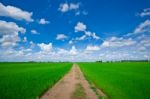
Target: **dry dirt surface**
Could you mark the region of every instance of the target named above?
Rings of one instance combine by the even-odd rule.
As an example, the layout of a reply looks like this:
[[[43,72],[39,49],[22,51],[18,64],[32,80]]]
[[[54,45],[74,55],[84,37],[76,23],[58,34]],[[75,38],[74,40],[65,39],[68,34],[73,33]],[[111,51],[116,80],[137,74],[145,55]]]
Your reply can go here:
[[[78,65],[77,64],[73,64],[73,65],[70,71],[59,81],[51,88],[42,96],[41,95],[40,99],[98,99],[98,96],[95,91],[92,90],[90,85],[84,77],[83,74],[80,69]],[[85,95],[83,97],[82,94],[83,93],[75,92],[77,87],[77,85],[81,85],[84,91]],[[105,94],[104,94],[99,90],[98,89],[99,96],[105,96]],[[76,95],[81,95],[81,97],[77,98],[79,97],[73,94],[75,93],[79,93],[79,94]]]

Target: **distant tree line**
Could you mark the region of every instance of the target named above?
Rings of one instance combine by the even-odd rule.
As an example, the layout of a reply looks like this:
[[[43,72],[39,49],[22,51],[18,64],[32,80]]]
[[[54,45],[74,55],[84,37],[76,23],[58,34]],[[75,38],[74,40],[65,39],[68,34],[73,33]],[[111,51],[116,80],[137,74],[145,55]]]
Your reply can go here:
[[[106,61],[98,60],[100,61],[95,61],[99,63],[105,62],[109,63],[116,62],[150,62],[150,60],[124,60],[112,61]]]
[[[149,62],[150,60],[121,60],[121,62]]]

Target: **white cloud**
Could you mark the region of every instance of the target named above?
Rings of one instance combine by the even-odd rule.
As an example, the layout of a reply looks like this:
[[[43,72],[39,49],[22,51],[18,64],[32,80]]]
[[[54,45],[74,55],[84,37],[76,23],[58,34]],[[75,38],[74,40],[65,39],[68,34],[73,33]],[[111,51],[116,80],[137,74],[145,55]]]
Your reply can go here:
[[[37,44],[40,48],[42,51],[47,52],[51,51],[52,49],[52,43],[47,44],[43,43],[39,44]]]
[[[63,3],[65,4],[60,4],[58,11],[59,9],[61,12],[65,12],[69,11],[69,7],[68,3]]]
[[[24,20],[29,22],[33,22],[33,19],[31,18],[32,16],[32,12],[23,11],[22,9],[12,6],[8,5],[9,6],[6,6],[1,3],[0,4],[0,16],[4,16],[13,18],[19,20]]]
[[[75,40],[78,41],[84,40],[88,38],[89,37],[90,37],[97,40],[101,38],[100,37],[96,35],[96,34],[89,31],[84,31],[85,34],[80,37],[76,37]]]
[[[33,50],[29,48],[27,49],[23,49],[24,52],[31,52]]]
[[[18,50],[12,48],[6,49],[0,48],[0,61],[32,61],[30,60],[39,61],[91,61],[104,60],[102,61],[111,60],[126,60],[135,59],[133,60],[140,59],[150,59],[150,52],[149,54],[150,46],[150,36],[146,34],[141,34],[146,31],[148,31],[148,20],[146,23],[146,21],[142,23],[144,24],[146,25],[142,25],[141,26],[142,22],[135,30],[136,32],[134,33],[140,33],[137,35],[133,37],[135,38],[127,37],[116,37],[106,38],[102,44],[97,46],[98,45],[88,45],[84,48],[82,50],[82,48],[78,50],[74,45],[69,49],[61,48],[56,48],[52,46],[52,43],[46,44],[44,43],[36,44],[31,41],[28,43],[30,44],[28,48],[23,47]],[[18,35],[19,32],[24,33],[25,29],[19,26],[12,22],[0,21],[0,46],[4,47],[17,45],[16,41],[17,42],[20,41],[20,37]],[[71,44],[77,40],[84,40],[89,37],[91,40],[91,38],[96,39],[102,39],[93,32],[87,30],[89,29],[85,29],[85,31],[80,31],[84,33],[85,34],[80,37],[78,37],[74,39],[72,39],[68,42]],[[39,46],[40,50],[35,49]],[[91,42],[91,44],[95,43]],[[141,31],[142,31],[142,32],[138,32]]]
[[[56,40],[63,40],[69,38],[64,34],[57,34]]]
[[[141,46],[125,46],[118,48],[119,47],[115,47],[115,49],[110,47],[108,48],[95,45],[86,45],[88,46],[84,49],[77,50],[75,46],[73,46],[68,50],[67,50],[63,48],[54,48],[47,45],[51,45],[52,44],[47,44],[41,43],[39,47],[41,48],[41,50],[36,52],[32,51],[31,48],[23,48],[19,50],[11,50],[13,49],[8,50],[4,50],[0,49],[0,61],[32,61],[30,60],[37,61],[91,61],[104,60],[102,61],[111,60],[111,61],[118,60],[122,60],[139,59],[146,59],[150,58],[149,50],[148,49]],[[108,40],[110,41],[122,40],[125,38],[121,38],[113,37]],[[45,45],[47,46],[49,47],[45,47]],[[54,49],[56,50],[51,50]],[[144,44],[144,41],[143,42]]]
[[[63,56],[61,55],[69,57],[71,56],[74,56],[78,54],[78,51],[75,46],[72,46],[70,50],[61,49],[57,49],[59,50],[55,53],[59,56]]]
[[[23,42],[27,42],[28,41],[26,36],[25,38],[24,36],[23,41]]]
[[[84,10],[81,10],[80,7],[81,3],[61,3],[59,6],[58,10],[62,12],[63,13],[69,12],[70,11],[74,11],[75,12],[75,16],[84,15],[88,15],[88,12]]]
[[[76,37],[75,40],[80,40],[78,41],[82,40],[85,40],[86,39],[86,35],[84,35],[80,37]]]
[[[136,40],[135,42],[134,40],[130,38],[126,39],[122,38],[112,37],[110,39],[106,40],[102,43],[101,47],[119,47],[130,46],[136,44]]]
[[[139,33],[143,33],[148,32],[149,34],[150,30],[150,20],[147,20],[145,21],[138,26],[134,31],[135,34]]]
[[[30,33],[35,34],[40,34],[35,30],[34,29],[30,31],[32,32]]]
[[[100,37],[96,35],[97,34],[93,32],[93,33],[89,31],[85,31],[85,35],[86,35],[93,38],[94,39],[100,39]]]
[[[75,10],[79,8],[79,3],[74,4],[76,3],[71,3],[70,6],[70,10]]]
[[[94,32],[92,35],[92,37],[95,39],[100,39],[99,35],[98,37]]]
[[[11,47],[17,45],[16,43],[19,41],[20,41],[20,37],[18,35],[19,31],[21,33],[25,33],[26,31],[27,30],[23,28],[18,26],[16,23],[12,22],[8,22],[0,20],[0,45],[3,47]]]
[[[9,48],[17,45],[17,42],[20,41],[20,37],[19,39],[18,35],[3,35],[2,39],[1,37],[0,40],[0,45],[4,48]]]
[[[105,47],[109,47],[110,46],[109,41],[104,41],[101,46]]]
[[[138,44],[141,46],[148,47],[150,47],[150,37],[148,36],[143,36],[141,40],[140,40]]]
[[[60,48],[59,48],[57,52],[58,55],[63,55],[68,53],[68,51],[64,49]]]
[[[88,45],[86,48],[87,51],[97,51],[101,49],[99,48],[101,47],[97,46]]]
[[[79,21],[75,27],[74,26],[75,32],[85,31],[87,27],[86,26],[84,23],[80,22]]]
[[[83,33],[85,34],[80,37],[76,37],[75,40],[84,40],[89,37],[90,37],[97,40],[101,38],[100,37],[96,35],[97,34],[93,32],[93,33],[90,31],[85,30],[87,29],[87,27],[84,23],[80,22],[79,21],[75,27],[74,26],[75,32],[85,32]]]
[[[79,9],[79,3],[69,3],[71,4],[67,3],[64,3],[60,4],[60,5],[58,9],[60,11],[64,13],[65,12],[72,11],[70,10],[75,10]]]
[[[128,33],[125,35],[122,36],[127,37],[128,37],[139,34],[146,34],[150,33],[150,20],[148,19],[138,25],[134,30],[133,32],[129,33]]]
[[[90,36],[92,36],[92,33],[89,31],[85,31],[85,35]]]
[[[12,22],[8,22],[0,20],[0,36],[5,35],[12,35],[16,34],[17,36],[18,32],[24,33],[27,31],[23,28],[18,26],[16,23]]]
[[[36,45],[37,44],[33,43],[33,41],[30,41],[29,44],[30,44],[30,48],[33,49]]]
[[[43,18],[41,20],[40,18],[39,24],[44,24],[42,25],[46,24],[48,24],[51,23]]]
[[[142,17],[146,16],[150,16],[150,8],[146,8],[142,10],[144,11],[138,14]]]
[[[138,50],[141,51],[145,51],[146,49],[146,47],[142,46],[140,46]]]
[[[77,55],[78,54],[77,50],[75,46],[72,46],[71,50],[69,51],[70,55]]]

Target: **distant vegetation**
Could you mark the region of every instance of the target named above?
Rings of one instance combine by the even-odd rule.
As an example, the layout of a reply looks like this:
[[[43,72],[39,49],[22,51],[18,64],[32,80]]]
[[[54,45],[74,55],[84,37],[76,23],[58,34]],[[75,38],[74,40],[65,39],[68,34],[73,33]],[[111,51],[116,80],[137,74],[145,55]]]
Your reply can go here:
[[[99,88],[103,90],[110,99],[150,99],[150,63],[148,62],[116,62],[112,63],[79,63],[79,65],[85,76],[89,81],[93,83]]]
[[[150,60],[124,60],[112,61],[106,61],[98,60],[100,61],[95,61],[100,63],[105,62],[109,62],[107,63],[116,62],[150,62]]]
[[[37,99],[35,98],[43,93],[47,88],[51,87],[70,69],[72,65],[72,63],[41,63],[29,62],[31,63],[25,62],[18,62],[20,63],[14,62],[9,62],[11,63],[4,62],[6,63],[0,63],[0,99]]]

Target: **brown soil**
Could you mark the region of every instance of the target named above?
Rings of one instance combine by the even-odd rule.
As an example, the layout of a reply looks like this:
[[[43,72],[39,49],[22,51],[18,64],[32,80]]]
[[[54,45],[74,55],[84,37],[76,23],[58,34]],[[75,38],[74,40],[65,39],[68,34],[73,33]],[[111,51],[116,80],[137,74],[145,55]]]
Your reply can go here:
[[[87,81],[84,77],[79,67],[78,67],[75,63],[71,69],[68,74],[67,74],[58,82],[50,89],[42,96],[41,95],[40,99],[78,99],[78,97],[77,95],[83,95],[85,96],[81,96],[79,99],[98,99],[98,97],[95,92],[91,89],[91,87]],[[82,87],[79,89],[84,89],[81,91],[76,87],[78,87],[79,84]],[[100,91],[99,95],[101,96],[105,95]],[[76,93],[78,94],[73,94]]]

